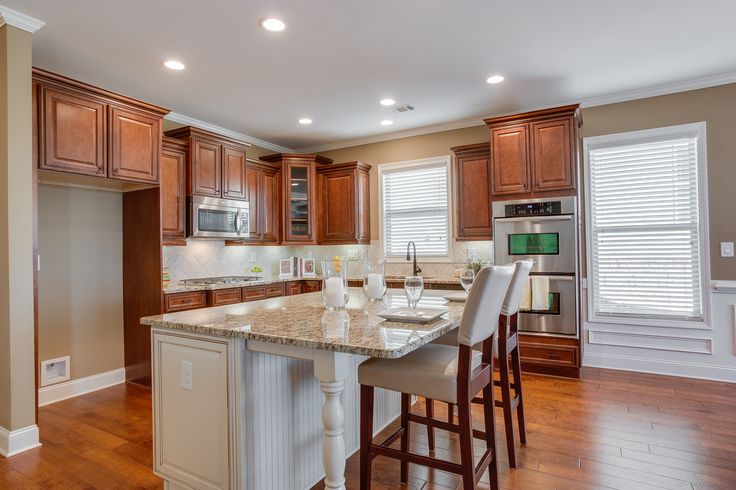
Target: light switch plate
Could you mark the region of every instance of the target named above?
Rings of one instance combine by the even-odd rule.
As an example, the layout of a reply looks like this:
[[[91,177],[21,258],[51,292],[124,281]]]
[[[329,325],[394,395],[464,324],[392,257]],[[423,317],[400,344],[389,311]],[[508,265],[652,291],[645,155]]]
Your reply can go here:
[[[188,390],[193,391],[193,363],[189,361],[181,361],[181,387]]]
[[[734,257],[734,242],[721,242],[720,245],[720,253],[721,257]]]

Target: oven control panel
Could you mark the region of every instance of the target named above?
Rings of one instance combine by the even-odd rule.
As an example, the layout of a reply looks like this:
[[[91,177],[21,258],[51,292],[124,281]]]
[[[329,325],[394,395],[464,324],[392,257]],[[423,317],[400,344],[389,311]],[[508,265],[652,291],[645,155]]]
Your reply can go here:
[[[513,204],[509,204],[505,205],[505,210],[504,217],[510,217],[536,216],[545,215],[560,215],[562,211],[561,201],[550,201],[548,202],[537,202]]]

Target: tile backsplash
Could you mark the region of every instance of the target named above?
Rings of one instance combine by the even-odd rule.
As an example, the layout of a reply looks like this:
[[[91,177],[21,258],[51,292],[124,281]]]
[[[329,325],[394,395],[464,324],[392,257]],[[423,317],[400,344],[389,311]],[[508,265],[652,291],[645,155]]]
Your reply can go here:
[[[319,261],[337,255],[349,258],[381,258],[381,252],[378,242],[374,242],[369,245],[305,246],[225,246],[223,241],[215,240],[187,239],[187,247],[163,247],[164,266],[167,267],[172,281],[178,281],[191,278],[247,274],[254,265],[260,266],[266,275],[278,275],[279,259],[292,256],[309,257],[310,253],[317,261],[319,273],[320,268]],[[452,263],[428,263],[418,259],[418,264],[425,276],[442,277],[452,277],[456,268],[473,252],[483,261],[493,262],[493,241],[474,241],[472,242],[454,242],[452,248]],[[394,263],[390,262],[386,266],[386,275],[405,275],[411,272],[411,264],[407,262]],[[349,272],[350,276],[359,276],[360,272],[357,259],[351,266]]]

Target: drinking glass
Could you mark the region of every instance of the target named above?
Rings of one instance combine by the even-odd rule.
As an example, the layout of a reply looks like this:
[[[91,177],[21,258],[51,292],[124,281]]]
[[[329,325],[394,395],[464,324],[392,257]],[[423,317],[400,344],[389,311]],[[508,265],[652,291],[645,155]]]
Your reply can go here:
[[[322,292],[323,303],[327,309],[332,311],[344,308],[348,300],[349,294],[347,278],[347,261],[338,257],[328,260],[322,260],[323,287]]]
[[[469,267],[465,267],[461,272],[460,277],[460,281],[462,286],[467,294],[471,287],[474,280],[475,274],[474,270]]]
[[[384,271],[385,267],[385,262],[373,259],[365,259],[363,262],[363,291],[366,297],[372,302],[380,300],[383,298],[386,292],[387,288]]]
[[[423,276],[406,276],[404,282],[404,289],[409,305],[415,314],[416,307],[423,294],[424,286]]]

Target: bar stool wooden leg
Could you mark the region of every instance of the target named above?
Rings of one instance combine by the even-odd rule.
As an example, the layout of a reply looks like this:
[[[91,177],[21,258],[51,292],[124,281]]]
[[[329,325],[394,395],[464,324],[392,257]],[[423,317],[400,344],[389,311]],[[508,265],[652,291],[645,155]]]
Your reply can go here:
[[[427,435],[428,439],[428,447],[430,452],[433,452],[435,449],[435,433],[433,427],[427,426],[428,431]],[[434,419],[434,401],[431,399],[425,399],[426,411],[426,417],[430,419]]]
[[[522,444],[526,444],[526,436],[524,410],[522,386],[522,381],[520,355],[517,336],[516,344],[511,353],[515,395],[518,399],[517,406],[517,419],[519,428],[520,440]],[[517,328],[518,314],[516,314],[511,317],[511,329],[512,335],[517,335]]]
[[[372,457],[370,453],[370,447],[372,443],[373,429],[374,387],[366,385],[361,385],[361,390],[360,431],[360,490],[370,490],[371,486],[371,471]]]
[[[408,452],[409,446],[409,431],[409,415],[411,395],[402,393],[401,398],[401,427],[403,430],[400,443],[401,451],[405,453]],[[401,483],[407,483],[408,479],[408,461],[402,459],[401,464],[401,472],[400,479]]]
[[[513,410],[511,396],[511,390],[509,376],[509,361],[506,340],[506,335],[500,337],[498,345],[499,354],[498,359],[499,363],[500,383],[505,430],[509,463],[510,468],[516,468],[515,447],[515,443],[513,423]],[[506,328],[500,329],[505,333]],[[502,317],[505,323],[506,318]]]
[[[469,399],[459,399],[458,404],[459,432],[462,474],[463,489],[475,489],[474,472],[475,464],[473,454],[473,431],[472,426],[471,403]]]
[[[491,488],[494,490],[499,490],[498,473],[498,466],[497,449],[495,433],[495,402],[493,385],[490,384],[483,389],[483,403],[486,444],[486,448],[493,448],[493,459],[489,465],[489,469]],[[494,429],[489,430],[490,427]]]
[[[447,419],[448,423],[454,423],[454,405],[450,403],[447,403],[447,412],[448,414]]]

